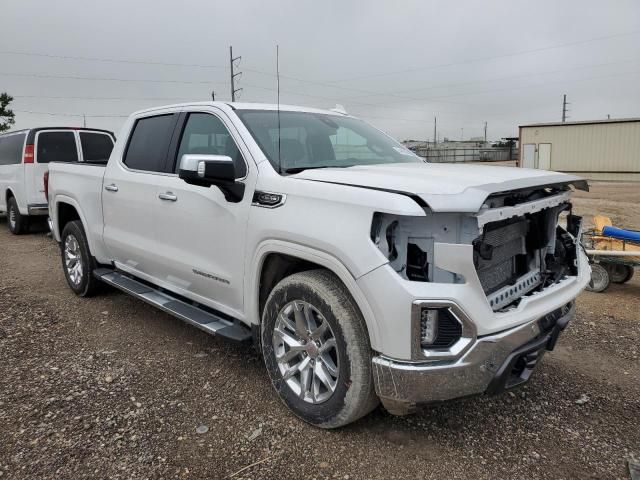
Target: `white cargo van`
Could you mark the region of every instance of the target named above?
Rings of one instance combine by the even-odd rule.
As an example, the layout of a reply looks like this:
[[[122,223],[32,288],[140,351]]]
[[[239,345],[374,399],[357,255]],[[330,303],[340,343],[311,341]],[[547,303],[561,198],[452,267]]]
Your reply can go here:
[[[44,187],[43,178],[48,169],[48,163],[53,161],[99,163],[106,163],[110,155],[114,142],[114,134],[108,131],[86,128],[79,129],[66,127],[36,128],[0,134],[0,212],[7,212],[9,230],[15,234],[26,233],[29,225],[29,216],[48,216],[48,207]]]

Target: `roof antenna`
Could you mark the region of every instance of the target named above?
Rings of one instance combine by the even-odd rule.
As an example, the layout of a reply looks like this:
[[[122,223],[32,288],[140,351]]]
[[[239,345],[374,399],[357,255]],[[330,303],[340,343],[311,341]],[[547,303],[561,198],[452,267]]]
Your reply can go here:
[[[279,45],[276,45],[276,60],[277,82],[277,112],[278,134],[278,170],[279,174],[282,174],[281,153],[281,143],[280,120],[280,89],[279,66]]]

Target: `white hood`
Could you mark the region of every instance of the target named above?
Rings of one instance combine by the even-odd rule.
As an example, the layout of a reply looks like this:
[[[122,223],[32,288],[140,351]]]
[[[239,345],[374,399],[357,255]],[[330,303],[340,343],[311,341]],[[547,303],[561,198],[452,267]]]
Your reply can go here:
[[[415,195],[424,200],[433,211],[466,212],[477,212],[490,194],[500,192],[537,186],[564,183],[575,183],[576,188],[586,189],[586,182],[579,177],[550,171],[498,166],[451,164],[404,163],[400,164],[367,165],[344,168],[309,169],[293,176],[296,178],[348,185]]]

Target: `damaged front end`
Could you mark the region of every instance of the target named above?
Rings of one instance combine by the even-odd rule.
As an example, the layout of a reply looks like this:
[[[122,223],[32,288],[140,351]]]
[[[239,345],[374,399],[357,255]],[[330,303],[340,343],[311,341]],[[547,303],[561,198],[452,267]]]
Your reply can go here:
[[[404,279],[409,281],[460,284],[467,282],[463,275],[438,267],[435,256],[435,244],[459,244],[472,246],[474,270],[490,307],[495,313],[515,308],[523,297],[534,294],[577,274],[577,242],[582,219],[571,213],[570,190],[565,184],[492,194],[485,201],[478,213],[450,213],[425,211],[426,217],[406,217],[375,213],[370,236],[378,248],[387,258],[391,267]]]

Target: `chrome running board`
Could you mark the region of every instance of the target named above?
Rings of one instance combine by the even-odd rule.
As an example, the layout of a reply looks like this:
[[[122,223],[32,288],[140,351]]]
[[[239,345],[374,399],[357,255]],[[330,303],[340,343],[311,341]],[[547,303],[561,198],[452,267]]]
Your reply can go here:
[[[237,320],[231,320],[189,303],[172,295],[168,292],[161,290],[114,270],[106,268],[100,268],[93,272],[95,277],[108,284],[180,319],[206,332],[240,342],[251,340],[251,330]]]

